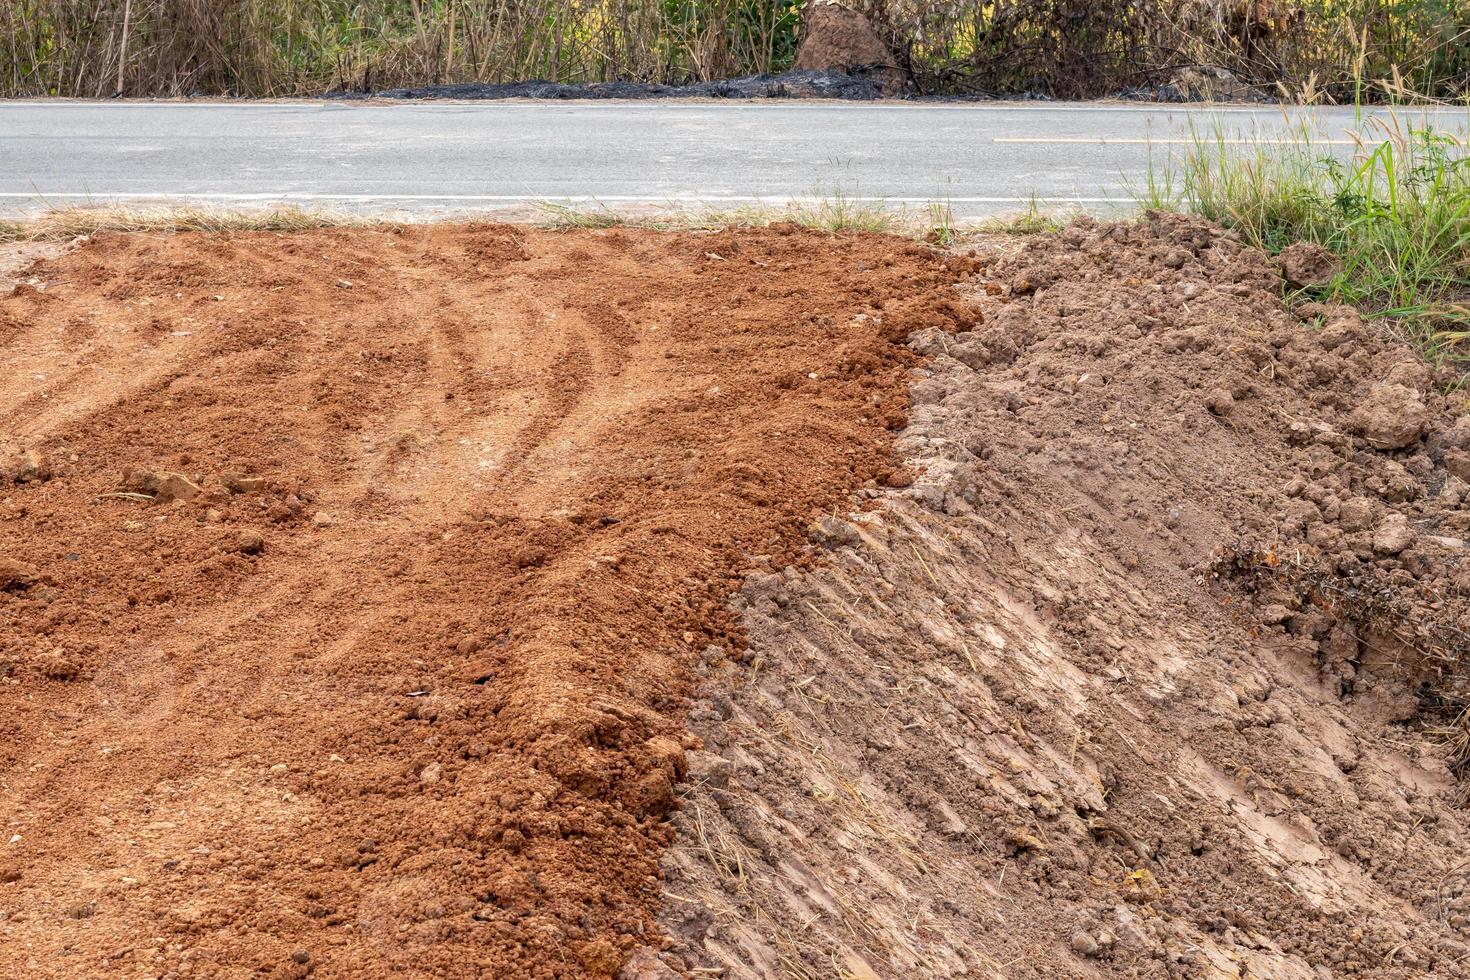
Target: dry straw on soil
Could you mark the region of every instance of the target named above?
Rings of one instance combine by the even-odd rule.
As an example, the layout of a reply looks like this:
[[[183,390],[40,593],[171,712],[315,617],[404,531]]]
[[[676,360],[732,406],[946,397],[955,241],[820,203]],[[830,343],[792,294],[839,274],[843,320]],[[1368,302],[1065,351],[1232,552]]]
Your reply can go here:
[[[948,245],[962,234],[947,204],[937,201],[924,208],[891,206],[879,201],[859,200],[838,194],[795,199],[784,204],[719,207],[673,204],[659,207],[623,208],[549,200],[534,203],[528,215],[518,212],[507,216],[516,220],[530,218],[537,226],[553,230],[624,227],[674,231],[681,230],[764,227],[781,222],[828,233],[861,232],[896,234]],[[200,205],[134,207],[121,204],[54,208],[29,216],[0,219],[0,242],[62,242],[101,231],[132,232],[207,232],[290,231],[330,227],[351,227],[413,223],[411,215],[382,215],[281,204],[259,208],[225,208]],[[1012,218],[987,220],[981,230],[1029,232],[1049,227],[1055,222],[1033,207]]]
[[[227,209],[198,206],[163,205],[151,207],[108,206],[55,208],[30,216],[0,220],[0,242],[65,241],[103,231],[130,232],[160,232],[295,231],[316,228],[383,224],[383,220],[377,217],[324,209],[305,209],[289,204],[256,209]]]

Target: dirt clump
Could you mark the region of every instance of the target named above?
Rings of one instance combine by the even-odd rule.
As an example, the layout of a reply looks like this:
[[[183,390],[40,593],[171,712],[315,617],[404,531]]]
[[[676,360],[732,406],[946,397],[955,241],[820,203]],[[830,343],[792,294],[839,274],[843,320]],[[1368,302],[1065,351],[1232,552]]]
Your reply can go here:
[[[884,95],[901,95],[908,87],[909,79],[898,63],[893,51],[879,36],[872,23],[861,13],[833,0],[818,0],[802,8],[801,35],[793,65],[794,70],[835,71],[878,78],[882,84]]]
[[[14,455],[0,464],[0,482],[12,482],[19,483],[42,482],[50,478],[52,471],[51,465],[45,456],[33,448]]]
[[[1387,450],[1404,449],[1419,441],[1430,418],[1430,413],[1418,392],[1402,384],[1379,384],[1371,387],[1361,398],[1348,420],[1350,429],[1363,437],[1373,448]]]
[[[1159,215],[1139,224],[1086,222],[989,255],[971,290],[985,317],[974,331],[921,331],[910,344],[930,360],[912,374],[913,410],[895,446],[915,479],[902,489],[869,488],[877,509],[815,521],[808,538],[825,559],[814,570],[775,567],[747,579],[736,602],[750,647],[706,651],[707,686],[690,719],[706,750],[684,793],[678,840],[665,859],[670,960],[735,976],[824,975],[835,962],[851,975],[1059,977],[1459,977],[1470,951],[1470,883],[1462,860],[1470,833],[1455,772],[1464,762],[1445,734],[1463,697],[1470,490],[1447,466],[1467,434],[1466,402],[1410,350],[1381,339],[1348,307],[1282,304],[1279,266],[1206,222]],[[1358,412],[1379,399],[1421,407],[1392,438]]]
[[[14,591],[27,588],[36,581],[37,575],[32,567],[16,560],[7,558],[0,558],[0,591]]]
[[[0,485],[0,725],[0,861],[25,873],[0,875],[0,974],[34,976],[166,975],[610,977],[658,943],[659,854],[696,741],[684,729],[699,650],[743,647],[744,633],[726,602],[752,561],[797,562],[807,522],[892,472],[892,439],[908,408],[906,336],[917,329],[970,330],[977,319],[951,288],[972,266],[892,238],[765,230],[670,234],[614,229],[561,234],[491,224],[222,235],[99,235],[26,271],[26,285],[0,300],[0,405],[7,437],[50,460],[50,479]]]
[[[1341,262],[1330,252],[1321,246],[1306,242],[1298,242],[1284,248],[1277,258],[1287,285],[1297,289],[1324,286],[1341,270]]]

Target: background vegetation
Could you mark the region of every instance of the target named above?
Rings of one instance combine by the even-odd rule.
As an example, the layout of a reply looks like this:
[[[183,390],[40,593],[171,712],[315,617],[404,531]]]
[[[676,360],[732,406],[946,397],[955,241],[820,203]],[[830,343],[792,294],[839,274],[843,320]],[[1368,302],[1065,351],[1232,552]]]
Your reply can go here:
[[[97,97],[109,95],[187,95],[286,96],[446,82],[523,80],[684,82],[783,70],[796,50],[800,0],[5,0],[0,3],[0,95]],[[1460,98],[1470,89],[1470,0],[851,0],[887,33],[924,92],[1035,92],[1061,97],[1091,97],[1151,83],[1182,66],[1222,66],[1246,81],[1311,100],[1399,99],[1411,94]]]

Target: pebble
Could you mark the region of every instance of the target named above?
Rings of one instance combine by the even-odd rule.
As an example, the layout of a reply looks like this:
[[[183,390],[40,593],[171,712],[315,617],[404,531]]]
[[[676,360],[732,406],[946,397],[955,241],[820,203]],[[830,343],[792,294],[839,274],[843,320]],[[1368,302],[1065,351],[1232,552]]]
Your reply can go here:
[[[240,494],[256,492],[263,490],[267,482],[261,477],[252,477],[235,471],[228,471],[220,474],[220,484],[229,492],[233,494]]]
[[[194,499],[201,491],[200,487],[183,474],[171,472],[159,472],[156,477],[157,483],[154,492],[155,502],[166,503],[178,500],[185,501]]]
[[[15,478],[16,482],[41,482],[49,479],[53,474],[47,458],[37,450],[30,450],[21,455],[16,469]]]
[[[236,542],[236,549],[240,554],[251,555],[259,554],[264,549],[264,538],[256,531],[242,531],[239,535]]]
[[[690,782],[707,784],[715,788],[726,788],[734,770],[733,764],[722,756],[701,751],[687,752],[688,778]]]

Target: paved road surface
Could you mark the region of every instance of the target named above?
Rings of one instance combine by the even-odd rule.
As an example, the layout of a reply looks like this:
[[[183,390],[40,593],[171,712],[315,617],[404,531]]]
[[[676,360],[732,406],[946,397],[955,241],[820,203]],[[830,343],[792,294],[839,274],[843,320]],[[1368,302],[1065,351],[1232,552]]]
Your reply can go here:
[[[0,212],[113,201],[184,200],[234,205],[282,200],[341,207],[434,213],[514,206],[542,200],[729,205],[836,194],[918,207],[935,200],[949,201],[958,217],[1018,209],[1033,196],[1044,204],[1105,208],[1130,201],[1130,188],[1144,183],[1151,165],[1183,150],[1191,128],[1233,140],[1295,139],[1304,120],[1328,151],[1349,152],[1348,131],[1365,127],[1352,109],[1192,108],[1097,104],[916,104],[619,102],[613,103],[129,103],[0,102]],[[1432,112],[1434,125],[1464,133],[1470,117],[1463,108]]]

